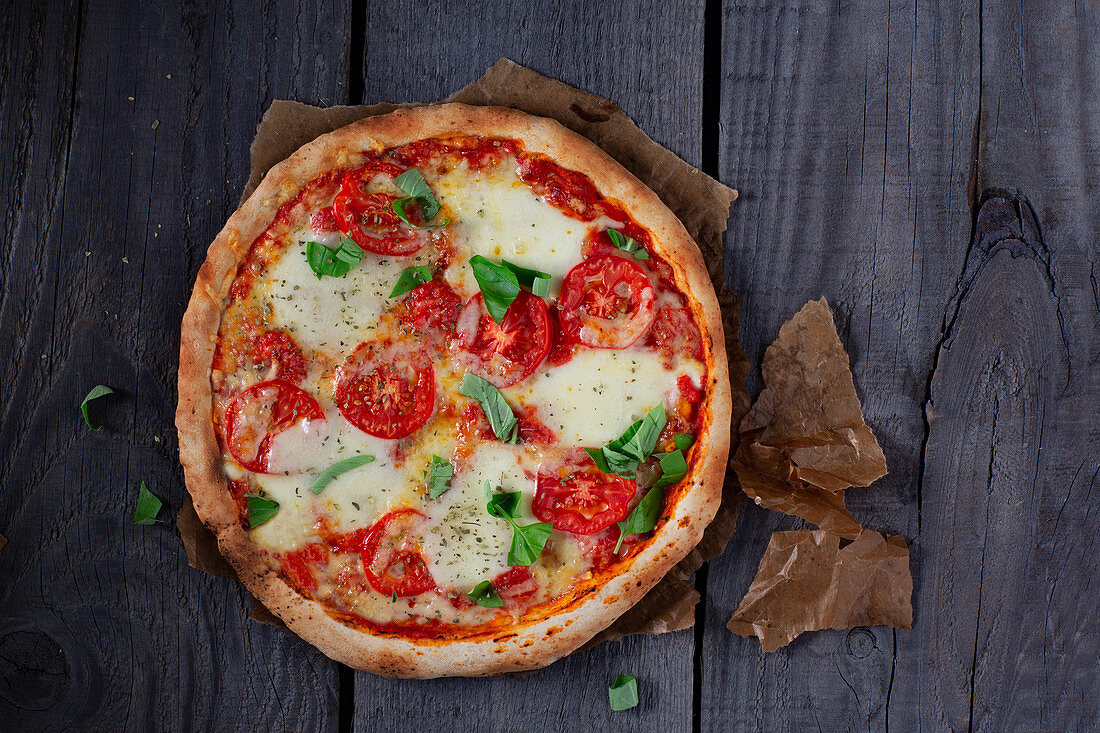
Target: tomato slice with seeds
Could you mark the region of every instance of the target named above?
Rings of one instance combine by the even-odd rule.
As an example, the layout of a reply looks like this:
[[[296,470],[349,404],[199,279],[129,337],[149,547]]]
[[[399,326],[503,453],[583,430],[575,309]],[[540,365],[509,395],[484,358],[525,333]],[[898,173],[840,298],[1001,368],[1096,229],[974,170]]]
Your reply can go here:
[[[335,380],[335,398],[341,414],[360,430],[377,437],[392,439],[409,435],[427,421],[434,409],[436,386],[433,366],[425,353],[407,346],[397,346],[383,341],[369,341],[360,344],[337,369]]]
[[[510,386],[530,376],[546,357],[550,349],[550,324],[549,311],[543,299],[522,290],[506,312],[500,324],[496,323],[486,309],[481,292],[470,299],[459,315],[456,327],[457,344],[456,359],[461,365],[499,387]]]
[[[589,534],[603,530],[623,518],[628,512],[630,503],[636,492],[635,482],[612,474],[606,474],[593,469],[577,471],[565,477],[554,474],[538,473],[536,495],[532,504],[532,511],[540,521],[552,523],[555,528],[577,534]]]
[[[282,331],[268,331],[253,339],[253,360],[263,372],[270,372],[266,378],[278,378],[294,383],[300,383],[305,377],[308,370],[307,364],[300,348],[290,335]]]
[[[445,282],[434,279],[411,290],[404,298],[398,311],[398,317],[403,324],[422,333],[437,331],[447,335],[453,333],[462,302],[457,293]]]
[[[703,359],[703,352],[700,332],[692,317],[689,309],[664,306],[659,309],[646,337],[646,344],[661,352],[670,360],[687,353],[697,359]]]
[[[346,174],[333,201],[333,211],[336,224],[340,230],[365,250],[384,255],[405,255],[414,253],[422,247],[424,241],[420,234],[402,221],[392,209],[392,205],[399,197],[385,193],[363,190],[379,175],[393,179],[407,169],[395,164],[375,161]],[[407,209],[411,216],[420,214],[417,206],[411,204]]]
[[[403,597],[413,596],[433,589],[435,584],[422,553],[418,534],[427,518],[422,514],[412,509],[402,509],[387,513],[372,526],[362,546],[361,557],[365,573],[371,586],[381,594]]]
[[[276,435],[302,420],[322,420],[326,418],[321,407],[307,392],[285,380],[275,379],[256,384],[237,395],[227,406],[225,417],[225,437],[230,453],[245,469],[258,473],[268,473],[268,462],[272,440]]]
[[[538,589],[537,583],[528,566],[514,566],[500,574],[491,581],[495,591],[508,605],[522,603],[530,599]]]
[[[588,259],[573,268],[564,278],[559,302],[563,332],[574,342],[601,348],[624,348],[634,343],[649,327],[655,316],[655,291],[645,271],[632,260],[612,255],[603,255]]]

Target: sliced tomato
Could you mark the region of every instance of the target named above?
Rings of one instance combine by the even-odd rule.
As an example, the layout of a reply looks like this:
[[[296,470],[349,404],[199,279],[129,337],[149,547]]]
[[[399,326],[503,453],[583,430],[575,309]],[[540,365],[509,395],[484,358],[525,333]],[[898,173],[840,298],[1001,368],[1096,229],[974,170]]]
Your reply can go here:
[[[308,393],[287,381],[276,379],[256,384],[237,395],[227,406],[225,417],[226,442],[233,457],[246,469],[258,473],[268,473],[268,462],[272,440],[278,434],[301,420],[308,419],[320,420],[325,418],[322,408]]]
[[[508,605],[522,603],[530,599],[538,589],[538,585],[528,567],[520,566],[513,566],[492,580],[492,584],[496,592]]]
[[[664,306],[659,309],[646,337],[645,343],[659,351],[670,359],[687,354],[697,359],[703,359],[703,352],[700,332],[692,317],[689,309]]]
[[[585,260],[571,270],[564,279],[559,302],[563,332],[573,341],[590,346],[605,348],[624,348],[635,342],[651,324],[655,315],[655,291],[645,271],[632,260],[612,255],[602,255]]]
[[[282,559],[283,571],[297,588],[307,593],[312,593],[316,591],[318,586],[315,572],[328,564],[329,552],[326,546],[320,543],[312,543],[306,545],[298,550],[285,554]]]
[[[310,226],[314,231],[321,232],[334,232],[338,230],[334,210],[332,206],[328,206],[314,212],[310,218]]]
[[[361,430],[377,437],[393,439],[409,435],[429,419],[434,409],[436,389],[434,371],[429,359],[425,353],[408,346],[400,346],[380,341],[369,341],[360,344],[336,370],[335,397],[340,413],[350,422]]]
[[[293,383],[300,383],[307,374],[307,364],[300,348],[288,333],[281,331],[267,331],[253,339],[252,345],[254,362],[265,373],[270,371],[269,378],[278,378]]]
[[[617,561],[628,557],[635,553],[641,545],[645,535],[634,534],[626,535],[619,543],[620,533],[620,528],[614,524],[602,530],[590,535],[577,536],[578,543],[581,555],[589,559],[591,563],[591,569],[595,572],[602,571]],[[618,552],[614,551],[618,545]]]
[[[499,387],[505,387],[521,381],[532,374],[547,355],[550,348],[550,328],[549,311],[543,299],[522,290],[506,312],[500,324],[496,323],[486,309],[481,293],[476,294],[464,307],[459,315],[456,327],[456,360],[464,367]]]
[[[397,316],[403,324],[416,330],[421,333],[440,332],[445,335],[452,334],[462,305],[461,299],[447,283],[439,280],[432,280],[415,288],[404,297]]]
[[[376,176],[383,175],[392,179],[406,170],[397,164],[375,161],[346,174],[333,203],[335,221],[339,229],[365,250],[385,255],[405,255],[413,253],[420,249],[424,242],[419,233],[403,222],[392,209],[392,204],[398,197],[386,193],[368,192],[364,190]],[[411,215],[420,213],[415,205],[410,205],[407,210]]]
[[[426,517],[413,509],[403,509],[390,512],[379,519],[371,528],[362,546],[361,555],[364,571],[371,586],[381,594],[403,597],[413,596],[433,589],[435,584],[422,553],[419,533],[425,526]]]
[[[628,512],[630,503],[636,492],[635,482],[610,474],[604,474],[594,469],[577,471],[563,478],[556,474],[538,473],[536,495],[532,505],[532,511],[539,520],[551,523],[556,528],[576,534],[590,534],[602,530],[623,518]]]

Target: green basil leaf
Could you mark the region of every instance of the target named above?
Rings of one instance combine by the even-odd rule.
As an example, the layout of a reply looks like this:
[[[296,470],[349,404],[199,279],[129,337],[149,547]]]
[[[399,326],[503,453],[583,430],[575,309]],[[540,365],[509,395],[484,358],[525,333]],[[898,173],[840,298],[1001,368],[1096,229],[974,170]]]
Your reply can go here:
[[[419,170],[415,168],[410,168],[393,179],[394,184],[404,192],[410,200],[415,198],[426,221],[430,221],[439,211],[440,205],[430,187]]]
[[[334,464],[324,471],[315,479],[310,488],[311,492],[315,494],[319,494],[332,481],[338,476],[375,460],[375,457],[371,455],[359,455],[345,459]]]
[[[665,454],[660,459],[660,464],[662,471],[662,475],[655,485],[656,488],[664,488],[675,484],[682,480],[686,474],[688,467],[682,451],[679,449]]]
[[[486,580],[475,586],[466,596],[475,603],[484,607],[503,607],[503,601],[493,586],[491,582]]]
[[[331,248],[314,241],[308,242],[306,248],[307,263],[320,280],[323,276],[338,277],[343,276],[358,264],[362,259],[363,251],[351,238],[345,238],[337,248]]]
[[[504,397],[496,387],[489,382],[471,373],[466,373],[459,389],[460,393],[478,402],[487,418],[495,435],[503,442],[515,444],[520,442],[518,431],[518,421]]]
[[[677,449],[682,451],[686,451],[695,443],[695,436],[688,433],[678,433],[674,435],[674,439]]]
[[[486,507],[489,514],[495,517],[505,519],[513,519],[519,516],[519,503],[522,492],[499,492],[493,493],[490,483],[486,479],[485,488],[488,501]]]
[[[411,266],[403,270],[389,296],[389,298],[393,298],[403,295],[421,285],[431,281],[432,277],[432,272],[430,267],[426,266]]]
[[[80,406],[81,411],[84,419],[89,428],[96,431],[101,430],[104,424],[94,425],[89,415],[89,403],[107,395],[113,394],[114,390],[104,385],[95,385],[85,397]]]
[[[585,448],[585,451],[588,453],[599,470],[604,473],[613,473],[605,457],[602,449]]]
[[[613,245],[640,260],[648,260],[650,256],[648,252],[641,243],[634,239],[621,233],[617,230],[611,229],[605,230]]]
[[[659,437],[667,422],[663,403],[661,403],[640,420],[634,423],[618,438],[609,443],[601,449],[602,463],[595,458],[593,450],[588,451],[599,469],[607,473],[612,472],[627,478],[635,478],[638,465],[646,460],[652,453]]]
[[[478,284],[487,310],[496,323],[501,323],[508,309],[520,292],[519,282],[515,273],[505,266],[496,264],[480,255],[476,255],[468,260]]]
[[[157,517],[163,505],[162,501],[148,490],[144,482],[140,482],[139,493],[137,504],[133,518],[133,524],[138,525],[152,525],[159,521]]]
[[[529,566],[535,562],[541,554],[553,528],[553,524],[540,522],[522,526],[518,525],[514,520],[509,520],[513,527],[513,536],[508,556],[508,565],[514,565]]]
[[[423,475],[427,481],[429,498],[434,499],[445,493],[452,488],[450,483],[454,473],[454,468],[450,462],[441,458],[437,455],[433,455],[431,460]]]
[[[617,676],[609,688],[609,703],[612,711],[623,711],[637,706],[639,701],[636,680],[635,676]]]
[[[392,210],[405,224],[414,229],[429,229],[440,228],[449,224],[449,220],[445,220],[440,223],[434,224],[418,225],[411,222],[406,211],[406,206],[410,203],[416,201],[419,206],[423,202],[419,199],[409,198],[402,198],[394,201],[391,205]],[[426,220],[432,218],[425,215]],[[438,204],[436,204],[436,210],[438,210]],[[424,211],[422,205],[420,210]]]
[[[613,553],[618,554],[624,536],[631,534],[638,534],[650,531],[655,528],[664,504],[664,493],[663,489],[655,487],[650,489],[626,519],[616,523],[620,529],[620,536]]]
[[[279,505],[276,501],[260,496],[256,494],[246,493],[245,496],[247,500],[247,515],[250,528],[254,528],[263,524],[271,519],[279,510]]]
[[[539,297],[547,297],[549,293],[549,289],[551,280],[551,275],[545,272],[524,268],[508,261],[502,259],[502,264],[514,274],[520,284],[530,288],[533,294]]]

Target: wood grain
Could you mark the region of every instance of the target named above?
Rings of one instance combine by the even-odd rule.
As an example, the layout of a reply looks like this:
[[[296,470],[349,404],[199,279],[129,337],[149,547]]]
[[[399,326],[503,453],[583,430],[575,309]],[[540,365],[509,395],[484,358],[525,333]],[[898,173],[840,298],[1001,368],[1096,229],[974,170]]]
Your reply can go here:
[[[79,4],[20,5],[4,17],[4,139],[17,142],[17,153],[3,157],[7,179],[17,182],[6,202],[19,213],[10,218],[0,311],[5,397],[2,423],[0,525],[10,541],[0,554],[0,716],[5,726],[52,731],[72,725],[93,729],[336,728],[337,672],[334,664],[293,636],[246,622],[249,604],[239,585],[190,570],[173,526],[136,527],[130,523],[140,480],[167,501],[162,517],[173,517],[184,493],[172,426],[180,317],[207,244],[230,213],[247,172],[247,150],[258,115],[274,95],[341,101],[347,55],[314,52],[326,43],[346,41],[347,17],[286,3],[279,7],[126,4],[93,1]],[[113,386],[104,430],[94,434],[83,425],[77,405],[96,382]]]

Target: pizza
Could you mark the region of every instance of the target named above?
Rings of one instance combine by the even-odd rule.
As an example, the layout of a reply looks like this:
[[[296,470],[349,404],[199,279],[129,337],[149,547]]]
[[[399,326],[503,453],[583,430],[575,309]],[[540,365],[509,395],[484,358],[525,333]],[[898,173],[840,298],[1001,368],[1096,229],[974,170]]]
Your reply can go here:
[[[177,422],[181,460],[194,507],[247,588],[296,633],[339,662],[388,676],[483,675],[541,667],[578,648],[627,610],[696,545],[719,505],[730,434],[730,393],[719,307],[699,251],[679,221],[652,192],[596,146],[555,122],[508,109],[446,104],[406,109],[356,122],[307,144],[270,171],[217,235],[201,268],[182,325]]]

